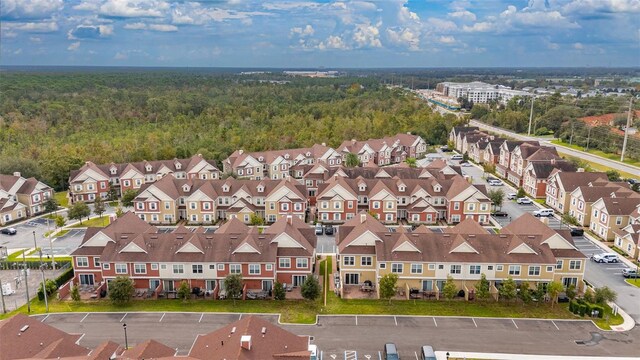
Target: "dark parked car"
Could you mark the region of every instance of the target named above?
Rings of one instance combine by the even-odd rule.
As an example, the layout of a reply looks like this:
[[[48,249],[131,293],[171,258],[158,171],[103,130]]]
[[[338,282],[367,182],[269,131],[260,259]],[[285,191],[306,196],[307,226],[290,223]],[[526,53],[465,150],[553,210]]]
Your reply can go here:
[[[491,215],[495,217],[507,217],[508,215],[508,213],[501,211],[495,211],[497,212],[493,212]]]
[[[17,234],[17,230],[14,228],[4,228],[0,230],[0,233],[8,235],[15,235]]]
[[[327,235],[333,235],[334,233],[334,227],[330,226],[326,226],[328,227],[325,227],[324,234]]]
[[[558,296],[558,303],[560,303],[569,302],[570,300],[566,293],[560,293]]]
[[[572,227],[570,228],[571,234],[571,236],[583,236],[584,234],[584,230],[585,229],[576,227]]]

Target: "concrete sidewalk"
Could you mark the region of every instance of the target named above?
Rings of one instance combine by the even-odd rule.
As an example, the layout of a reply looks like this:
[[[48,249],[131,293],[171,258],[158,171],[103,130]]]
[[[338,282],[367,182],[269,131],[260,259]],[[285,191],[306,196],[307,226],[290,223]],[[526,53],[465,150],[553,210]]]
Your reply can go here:
[[[636,323],[634,319],[630,316],[620,307],[613,302],[609,302],[608,305],[613,309],[618,308],[618,314],[620,314],[624,321],[621,325],[611,326],[611,331],[615,331],[620,332],[628,331],[634,328]]]
[[[449,356],[447,358],[447,352],[443,351],[437,351],[435,352],[437,360],[458,359],[479,359],[502,360],[595,360],[614,359],[625,360],[640,359],[640,357],[611,357],[589,356],[566,356],[544,355],[532,355],[512,354],[490,353],[459,352],[448,352]]]

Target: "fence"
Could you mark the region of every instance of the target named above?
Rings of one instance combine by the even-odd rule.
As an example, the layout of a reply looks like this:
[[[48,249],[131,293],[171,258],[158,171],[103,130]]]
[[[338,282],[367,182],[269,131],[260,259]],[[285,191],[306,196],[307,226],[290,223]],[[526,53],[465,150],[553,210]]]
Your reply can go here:
[[[21,261],[2,261],[0,264],[0,270],[17,270],[25,268],[26,263],[26,268],[34,270],[40,270],[40,261],[29,261],[25,262]],[[71,267],[71,261],[67,260],[59,261],[56,260],[56,269],[62,269]],[[46,260],[42,262],[45,264],[45,269],[52,269],[51,261],[46,261]]]

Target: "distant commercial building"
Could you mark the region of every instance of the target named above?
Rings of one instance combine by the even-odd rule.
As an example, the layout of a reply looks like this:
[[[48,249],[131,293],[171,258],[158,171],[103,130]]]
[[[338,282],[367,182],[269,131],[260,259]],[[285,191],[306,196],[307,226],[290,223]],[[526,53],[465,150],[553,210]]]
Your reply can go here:
[[[436,85],[436,90],[446,96],[453,99],[466,98],[474,103],[486,103],[495,100],[505,104],[515,96],[532,96],[532,94],[524,91],[514,90],[509,87],[498,85],[493,85],[477,81],[475,82],[465,83],[443,82]]]

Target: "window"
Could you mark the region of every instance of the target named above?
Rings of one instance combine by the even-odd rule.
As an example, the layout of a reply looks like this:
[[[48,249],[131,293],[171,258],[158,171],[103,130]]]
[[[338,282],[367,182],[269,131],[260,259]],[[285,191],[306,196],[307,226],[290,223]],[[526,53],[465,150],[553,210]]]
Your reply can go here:
[[[151,266],[151,270],[156,270],[157,272],[158,268],[158,264],[156,263],[152,263]]]
[[[380,207],[380,202],[378,201],[373,201],[375,202],[372,202],[374,210],[375,209],[379,209]]]
[[[616,225],[621,225],[622,223],[622,217],[616,217]]]
[[[479,275],[481,271],[481,266],[479,265],[470,265],[469,270],[469,274],[475,275]]]
[[[308,268],[309,264],[308,258],[296,258],[296,268],[304,269]]]
[[[274,202],[270,202],[269,206],[270,210],[275,210],[275,204]]]
[[[355,264],[355,257],[353,256],[343,256],[343,265],[346,266],[354,266]]]
[[[496,265],[496,271],[503,271],[503,265]]]
[[[556,265],[556,269],[562,269],[563,267],[563,260],[557,260]]]
[[[443,270],[444,269],[444,265],[443,264],[439,264],[438,267],[439,270]]]
[[[217,264],[217,270],[220,271],[224,271],[225,267],[225,264]]]
[[[110,264],[108,263],[103,263],[102,266],[103,269],[106,270],[110,270]]]
[[[76,263],[78,267],[88,267],[88,258],[86,257],[77,257],[76,259]]]
[[[230,274],[241,274],[241,265],[239,264],[230,264]]]
[[[459,210],[460,206],[460,203],[458,202],[454,202],[454,210]]]
[[[137,202],[136,205],[137,210],[143,210],[144,208],[144,204],[141,202]]]
[[[116,274],[126,274],[127,272],[127,265],[125,264],[115,264],[115,270]]]
[[[181,264],[174,264],[172,268],[173,268],[173,273],[176,274],[183,274],[184,272],[184,266]]]
[[[392,221],[393,221],[393,215],[392,213],[389,213],[385,214],[385,220],[389,222]]]
[[[135,264],[134,265],[134,273],[137,274],[146,274],[146,264],[141,263],[137,263]]]
[[[428,264],[428,270],[435,270],[435,264]]]
[[[291,262],[290,258],[280,258],[279,261],[279,267],[282,268],[290,268],[291,266]]]
[[[554,268],[553,266],[547,266],[546,269],[547,272],[553,272]]]
[[[249,274],[258,275],[262,272],[261,271],[260,264],[249,264]]]
[[[403,264],[401,263],[392,263],[392,269],[391,267],[392,273],[402,273],[403,271]]]
[[[581,261],[579,260],[571,260],[570,262],[569,269],[572,270],[577,270],[581,269]]]
[[[371,266],[372,264],[372,257],[368,256],[364,256],[362,257],[361,258],[361,266]]]
[[[461,265],[451,265],[450,269],[450,273],[453,274],[461,274]]]
[[[386,204],[386,209],[393,209],[393,202],[391,201],[387,201]]]
[[[192,273],[196,274],[200,274],[203,273],[203,266],[200,264],[193,264],[192,267]]]
[[[348,201],[347,203],[348,207],[348,209],[353,209],[353,203],[352,201]]]
[[[100,259],[99,257],[95,257],[93,258],[94,266],[95,267],[100,267]]]
[[[294,206],[294,210],[297,211],[301,211],[302,209],[302,204],[300,203],[295,203]]]
[[[467,204],[467,209],[470,211],[475,211],[475,203],[471,203]]]
[[[528,276],[538,276],[540,275],[540,271],[541,267],[539,266],[529,266]]]
[[[488,204],[483,203],[483,204],[480,205],[480,209],[481,211],[485,211],[488,210]]]
[[[197,206],[196,207],[196,202],[190,202],[190,209],[195,210]]]
[[[386,263],[380,263],[379,266],[380,269],[386,269]]]
[[[334,204],[334,209],[340,209],[341,207],[341,202],[339,201],[335,201]]]
[[[324,209],[328,209],[328,203],[327,201],[323,201],[321,204],[321,208]]]
[[[411,274],[422,274],[423,270],[423,265],[421,264],[411,264]]]
[[[509,270],[508,274],[514,276],[519,276],[520,274],[521,266],[519,265],[509,265]]]
[[[488,265],[487,268],[487,270],[492,271],[494,267],[493,265]]]
[[[281,206],[282,211],[288,211],[289,209],[289,204],[287,203],[282,203]]]

